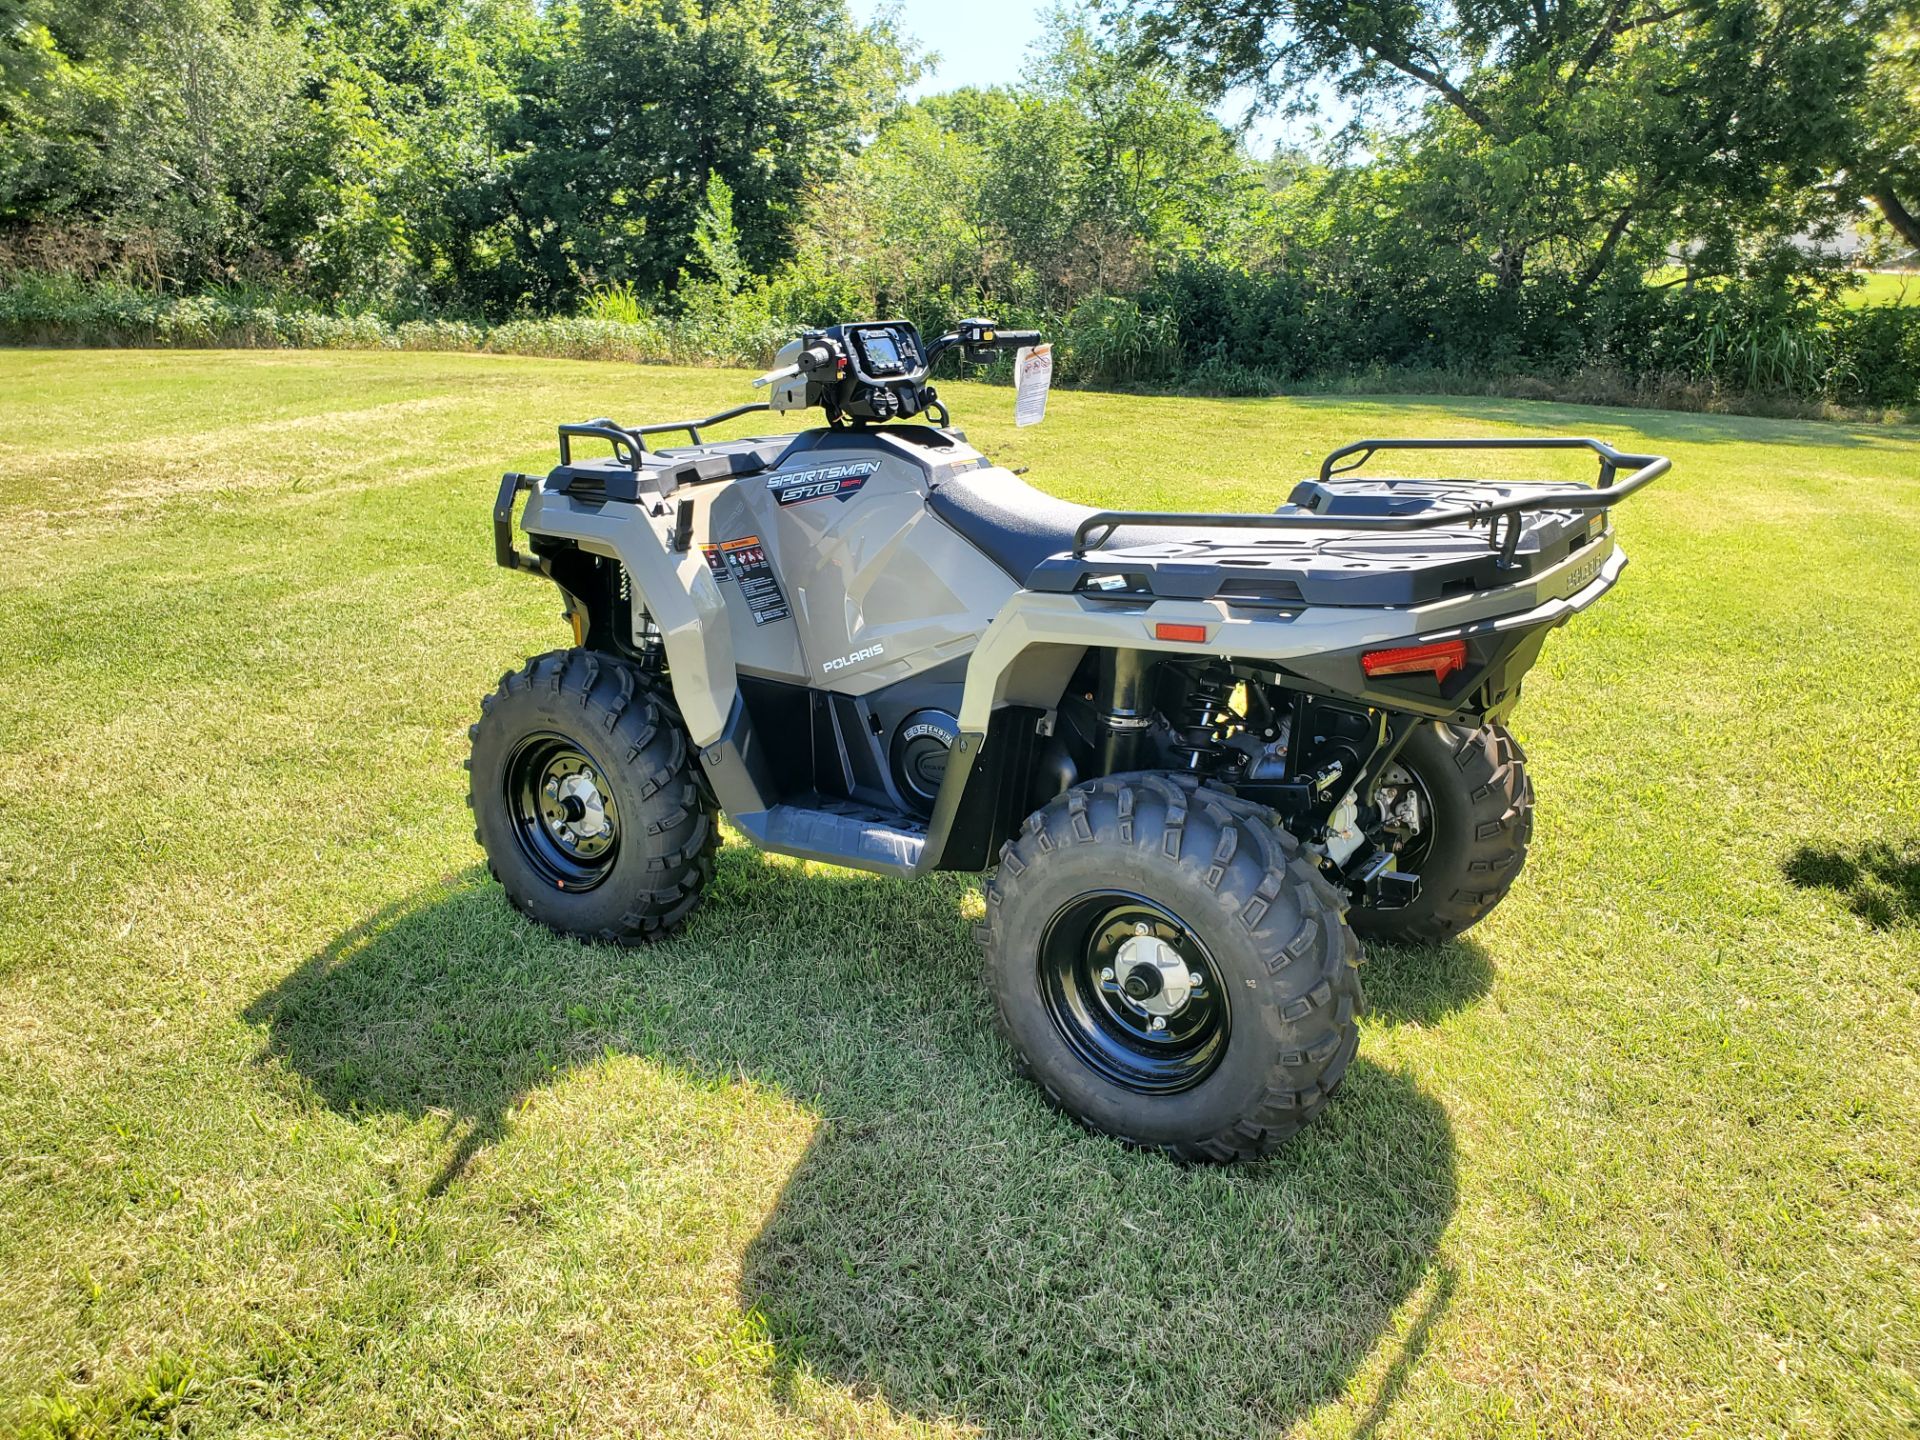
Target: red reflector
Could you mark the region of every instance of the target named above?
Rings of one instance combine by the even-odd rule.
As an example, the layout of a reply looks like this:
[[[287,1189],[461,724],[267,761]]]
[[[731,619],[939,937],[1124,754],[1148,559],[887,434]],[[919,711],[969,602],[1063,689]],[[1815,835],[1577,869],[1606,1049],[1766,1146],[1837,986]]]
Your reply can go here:
[[[1437,681],[1443,681],[1451,673],[1466,668],[1467,652],[1465,639],[1455,639],[1450,641],[1365,652],[1361,658],[1363,672],[1368,676],[1431,673]]]
[[[1179,623],[1157,622],[1155,628],[1155,637],[1161,640],[1194,643],[1205,643],[1207,636],[1205,625]]]

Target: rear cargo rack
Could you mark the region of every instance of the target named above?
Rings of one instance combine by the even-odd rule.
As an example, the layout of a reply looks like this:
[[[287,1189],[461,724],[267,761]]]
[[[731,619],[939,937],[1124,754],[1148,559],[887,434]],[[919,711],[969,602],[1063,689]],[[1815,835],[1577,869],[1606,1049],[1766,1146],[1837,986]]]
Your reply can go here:
[[[1557,436],[1429,439],[1402,438],[1361,440],[1337,449],[1321,463],[1319,479],[1322,484],[1362,466],[1378,452],[1390,450],[1590,450],[1600,464],[1598,482],[1593,488],[1573,488],[1404,514],[1321,514],[1299,509],[1269,513],[1236,514],[1147,511],[1101,511],[1089,516],[1076,528],[1072,556],[1077,560],[1103,545],[1121,527],[1411,531],[1485,522],[1502,566],[1512,566],[1520,537],[1522,513],[1542,509],[1604,510],[1671,470],[1669,457],[1623,453],[1594,438]],[[1631,468],[1625,479],[1616,479],[1621,470]]]

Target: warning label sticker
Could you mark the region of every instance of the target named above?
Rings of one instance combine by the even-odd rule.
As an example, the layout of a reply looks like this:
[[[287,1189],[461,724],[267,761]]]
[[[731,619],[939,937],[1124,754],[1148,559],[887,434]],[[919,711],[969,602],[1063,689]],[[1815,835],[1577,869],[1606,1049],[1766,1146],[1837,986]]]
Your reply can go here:
[[[729,575],[739,583],[741,595],[748,605],[755,624],[760,625],[788,618],[791,612],[776,579],[759,536],[748,536],[723,542],[718,547],[720,560]]]
[[[706,544],[701,547],[711,575],[718,582],[724,582],[733,578],[721,554],[721,547],[716,544]]]

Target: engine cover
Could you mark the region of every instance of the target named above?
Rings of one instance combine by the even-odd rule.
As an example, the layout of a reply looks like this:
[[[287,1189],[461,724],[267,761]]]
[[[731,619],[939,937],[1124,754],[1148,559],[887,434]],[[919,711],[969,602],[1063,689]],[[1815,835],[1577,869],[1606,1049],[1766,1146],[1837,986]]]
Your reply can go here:
[[[893,778],[903,800],[921,814],[930,815],[946,772],[950,751],[960,734],[957,719],[947,712],[935,709],[922,709],[909,715],[895,730],[890,746],[890,763]]]

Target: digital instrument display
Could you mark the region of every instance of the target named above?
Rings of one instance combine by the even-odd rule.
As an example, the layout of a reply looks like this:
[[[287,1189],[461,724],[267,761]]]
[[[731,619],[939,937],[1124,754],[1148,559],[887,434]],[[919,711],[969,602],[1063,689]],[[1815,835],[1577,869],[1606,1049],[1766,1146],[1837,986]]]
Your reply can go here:
[[[855,329],[851,336],[858,348],[862,371],[874,380],[912,374],[921,363],[911,331],[891,326]]]

